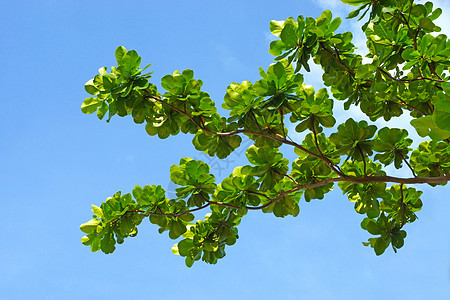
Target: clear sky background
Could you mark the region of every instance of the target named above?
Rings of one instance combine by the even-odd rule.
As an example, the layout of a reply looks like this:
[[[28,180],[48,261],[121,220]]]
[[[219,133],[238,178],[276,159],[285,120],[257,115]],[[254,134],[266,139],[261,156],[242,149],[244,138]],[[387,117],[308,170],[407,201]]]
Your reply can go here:
[[[0,229],[0,299],[343,299],[450,299],[450,187],[422,187],[424,207],[415,223],[405,226],[408,234],[403,248],[395,255],[390,247],[380,258],[360,243],[371,236],[359,227],[363,216],[356,213],[351,202],[337,188],[324,199],[301,204],[300,216],[282,219],[257,212],[249,212],[240,226],[240,238],[235,245],[226,249],[228,255],[215,266],[198,262],[190,269],[185,267],[183,259],[171,253],[174,242],[165,234],[158,234],[155,226],[144,220],[137,237],[127,239],[113,254],[93,253],[79,241],[83,235],[78,226],[91,218],[90,203],[98,205],[117,191],[130,192],[135,185],[159,184],[171,192],[174,188],[169,182],[169,168],[183,157],[206,159],[218,179],[228,175],[235,165],[243,162],[245,148],[240,148],[225,161],[212,160],[192,147],[191,136],[181,135],[164,140],[148,136],[143,126],[134,124],[130,118],[113,118],[109,124],[79,110],[85,96],[84,83],[95,75],[98,67],[115,65],[114,50],[120,45],[137,50],[143,59],[143,65],[151,63],[156,85],[163,75],[188,68],[195,70],[195,77],[204,80],[204,88],[220,106],[228,83],[258,80],[258,67],[267,68],[273,58],[268,52],[270,38],[269,21],[300,15],[317,17],[325,9],[331,9],[344,18],[350,9],[334,0],[304,1],[136,1],[67,1],[44,0],[40,1],[5,1],[0,12],[0,88],[1,92],[0,147],[1,224]],[[439,6],[444,8],[441,24],[446,34],[450,32],[450,2],[441,0]],[[320,89],[320,70],[314,67],[306,81]],[[356,111],[344,112],[337,106],[336,110],[339,120],[362,115]],[[356,31],[361,26],[345,20],[340,30]],[[409,128],[407,118],[395,119],[396,126]],[[359,35],[355,33],[357,45],[364,49]],[[288,158],[293,158],[292,149],[288,149]]]

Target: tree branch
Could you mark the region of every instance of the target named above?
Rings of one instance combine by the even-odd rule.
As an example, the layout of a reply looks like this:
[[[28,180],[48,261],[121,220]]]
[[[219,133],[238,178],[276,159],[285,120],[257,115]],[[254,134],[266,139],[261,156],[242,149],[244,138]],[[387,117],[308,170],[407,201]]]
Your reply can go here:
[[[250,109],[249,112],[253,118],[260,132],[264,132],[263,131],[260,126],[253,111],[253,110]]]
[[[120,220],[124,216],[131,213],[141,213],[146,217],[154,215],[173,217],[177,217],[185,214],[204,209],[212,204],[236,209],[259,210],[267,207],[273,204],[290,194],[303,189],[316,188],[331,183],[343,181],[360,184],[376,182],[390,182],[402,184],[440,183],[450,181],[450,174],[446,175],[441,177],[424,177],[404,178],[400,178],[388,176],[374,176],[354,177],[343,175],[341,177],[327,178],[321,181],[315,183],[302,185],[298,184],[295,188],[282,192],[276,198],[271,198],[265,194],[253,191],[247,191],[247,192],[262,196],[269,200],[267,203],[259,206],[249,206],[241,207],[222,202],[205,200],[208,202],[205,205],[178,213],[174,214],[158,213],[150,212],[142,210],[134,210],[126,212],[119,218],[110,223],[114,223]]]
[[[221,136],[227,136],[239,134],[241,133],[265,137],[281,143],[287,144],[293,146],[310,155],[319,159],[324,160],[321,156],[315,153],[292,141],[290,141],[282,137],[276,136],[271,135],[263,132],[255,132],[243,129],[240,129],[228,132],[216,132],[211,130],[200,124],[188,113],[179,109],[168,103],[164,101],[160,98],[153,95],[147,93],[146,98],[152,99],[167,106],[176,111],[186,116],[198,127],[202,130],[211,134]],[[330,164],[325,161],[328,165]]]
[[[408,166],[412,173],[414,177],[417,177],[417,175],[416,175],[414,170],[408,162],[401,152],[398,152],[402,157],[403,160],[407,166]]]
[[[320,47],[324,50],[338,63],[342,66],[353,76],[355,75],[355,72],[340,59],[339,54],[340,53],[336,53],[337,56],[334,55],[331,50],[326,47],[323,43],[319,43]],[[337,52],[336,48],[335,51],[336,52]]]
[[[402,228],[406,222],[405,221],[405,209],[404,200],[403,189],[404,183],[400,184],[400,191],[401,197],[400,201],[401,219],[401,227],[399,228]]]
[[[286,139],[286,136],[284,123],[283,119],[284,117],[281,109],[279,106],[278,111],[280,115],[281,126],[282,132],[284,139]]]
[[[289,178],[294,184],[299,185],[300,185],[293,177],[288,174],[283,174],[283,173],[276,171],[278,170],[272,170],[276,173],[285,177]]]
[[[333,171],[334,172],[339,175],[342,175],[342,172],[338,169],[335,166],[323,153],[320,148],[318,142],[317,133],[315,129],[314,122],[314,115],[312,115],[311,118],[313,135],[314,137],[315,145],[321,157],[322,157],[321,160],[325,162]]]
[[[196,125],[201,129],[211,134],[221,136],[226,136],[235,135],[241,133],[266,137],[275,141],[293,146],[306,153],[325,162],[331,169],[334,165],[325,158],[320,155],[315,153],[292,141],[262,132],[254,132],[242,129],[235,130],[230,132],[216,132],[200,125],[186,112],[181,110],[153,95],[147,93],[146,97],[154,100],[168,106],[174,110],[186,116]],[[338,172],[339,177],[333,181],[346,181],[356,183],[383,182],[388,182],[410,184],[433,183],[442,183],[450,180],[450,175],[439,177],[425,177],[405,178],[401,178],[389,176],[374,176],[354,177],[348,176],[339,171]],[[307,184],[304,188],[310,188]],[[320,183],[314,183],[319,185]],[[253,207],[248,209],[254,209]]]
[[[365,157],[364,152],[363,153],[362,149],[358,143],[357,146],[361,155],[363,161],[363,165],[364,169],[363,168],[364,176],[367,177],[367,169]]]
[[[394,77],[387,71],[379,67],[378,70],[382,72],[384,74],[389,78],[397,82],[406,83],[423,80],[435,81],[436,82],[447,82],[446,80],[429,78],[427,77],[423,77],[421,76],[416,78],[410,79],[399,79]]]
[[[424,116],[428,115],[426,113],[413,106],[406,102],[398,96],[395,97],[401,102],[399,103],[390,100],[387,100],[398,105],[402,105],[407,107],[411,110],[416,111]]]
[[[208,203],[204,205],[203,206],[188,210],[179,213],[173,214],[160,213],[144,211],[145,210],[133,210],[127,211],[122,215],[118,218],[112,221],[111,222],[111,223],[115,223],[122,219],[125,215],[133,213],[140,213],[147,217],[151,215],[164,216],[173,217],[177,217],[196,211],[201,210],[209,206],[210,204]],[[161,211],[160,207],[157,208]]]

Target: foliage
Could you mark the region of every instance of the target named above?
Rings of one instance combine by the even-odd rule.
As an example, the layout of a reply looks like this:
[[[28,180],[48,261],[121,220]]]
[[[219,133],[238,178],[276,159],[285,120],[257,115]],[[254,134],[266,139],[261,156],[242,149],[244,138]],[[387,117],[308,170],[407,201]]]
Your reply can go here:
[[[260,69],[261,80],[254,82],[231,83],[227,88],[222,107],[230,112],[228,117],[220,116],[210,95],[202,90],[202,81],[195,78],[192,70],[177,71],[161,78],[162,93],[151,80],[151,74],[140,68],[141,58],[136,51],[118,47],[116,51],[117,67],[99,69],[99,74],[85,84],[85,89],[92,97],[86,98],[81,107],[83,113],[91,114],[96,112],[99,119],[131,115],[135,123],[145,123],[147,134],[164,139],[181,132],[192,134],[195,148],[219,159],[226,158],[238,147],[245,136],[254,143],[245,151],[249,164],[236,167],[232,173],[219,184],[205,162],[184,158],[170,169],[170,178],[177,186],[175,199],[169,199],[161,186],[136,186],[130,195],[118,192],[99,206],[92,205],[93,218],[79,227],[85,234],[81,243],[90,246],[92,251],[114,252],[116,243],[121,244],[125,238],[136,236],[139,224],[145,219],[158,226],[160,234],[167,230],[171,239],[180,239],[172,250],[183,257],[189,268],[198,259],[212,264],[225,256],[225,247],[234,244],[238,237],[238,226],[248,210],[259,210],[280,217],[299,215],[302,195],[306,202],[322,198],[337,185],[355,205],[356,212],[365,216],[360,226],[374,236],[365,245],[372,247],[377,255],[381,255],[390,244],[395,251],[403,246],[406,233],[403,226],[416,220],[416,213],[422,208],[421,193],[413,184],[445,185],[450,178],[450,92],[449,71],[450,44],[434,22],[442,12],[430,2],[422,4],[401,0],[341,0],[358,8],[347,17],[367,20],[362,27],[367,39],[368,52],[365,58],[355,53],[351,32],[336,32],[341,23],[341,18],[334,18],[329,10],[316,19],[300,16],[282,21],[270,21],[270,30],[278,39],[270,43],[270,53],[275,56],[275,62],[266,70]],[[381,118],[387,121],[408,112],[412,118],[411,123],[419,135],[429,138],[413,150],[413,142],[405,129],[384,127],[379,130],[376,125],[350,119],[337,125],[333,113],[334,101],[344,101],[344,108],[357,107],[373,122]],[[302,70],[309,71],[311,62],[320,65],[324,71],[323,82],[329,88],[316,91],[303,82]],[[293,123],[295,131],[307,134],[300,144],[288,136],[287,122]],[[280,151],[280,145],[292,146],[298,156],[291,164]],[[412,172],[410,177],[398,177],[386,174],[391,166]],[[208,209],[205,219],[196,221],[193,212]]]

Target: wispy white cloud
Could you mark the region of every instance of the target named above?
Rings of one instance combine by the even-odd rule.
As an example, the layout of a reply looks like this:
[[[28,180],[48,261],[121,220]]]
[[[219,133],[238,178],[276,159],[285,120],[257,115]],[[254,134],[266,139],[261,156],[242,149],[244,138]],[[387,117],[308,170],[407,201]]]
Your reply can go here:
[[[437,26],[441,27],[441,33],[445,33],[448,37],[450,34],[450,1],[446,0],[436,0],[431,2],[435,3],[434,4],[434,8],[438,7],[442,9],[443,13],[442,14],[435,22]]]
[[[325,10],[330,10],[333,14],[334,17],[338,17],[345,18],[352,9],[352,6],[347,5],[343,4],[340,0],[316,0],[315,5],[317,5],[320,9]]]
[[[323,9],[335,10],[337,9],[342,10],[343,5],[341,1],[339,0],[318,0],[317,3],[318,6]]]
[[[243,65],[239,60],[225,45],[221,44],[216,44],[215,47],[216,52],[219,60],[224,69],[228,71],[235,71],[243,68]]]

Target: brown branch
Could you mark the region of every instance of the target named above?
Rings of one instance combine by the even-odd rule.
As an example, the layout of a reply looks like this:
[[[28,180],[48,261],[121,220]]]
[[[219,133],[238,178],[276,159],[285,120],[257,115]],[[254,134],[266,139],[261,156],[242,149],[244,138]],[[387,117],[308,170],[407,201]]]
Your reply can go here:
[[[139,211],[139,212],[143,212],[146,214],[144,214],[145,216],[154,215],[162,216],[177,217],[196,211],[203,209],[209,206],[211,204],[207,203],[206,204],[200,207],[199,207],[181,212],[181,213],[172,214],[160,213],[147,212],[143,211]]]
[[[388,176],[373,176],[355,177],[343,175],[344,176],[333,178],[327,178],[321,181],[315,183],[309,184],[299,185],[296,187],[287,191],[281,193],[275,198],[271,198],[264,194],[251,191],[247,191],[264,197],[270,201],[260,206],[253,207],[253,206],[238,207],[227,203],[213,201],[209,201],[208,203],[232,208],[237,209],[257,210],[265,208],[278,201],[284,197],[290,194],[303,189],[312,188],[316,188],[328,184],[328,183],[344,181],[354,183],[360,183],[362,184],[376,182],[389,182],[403,184],[413,184],[434,183],[438,183],[445,182],[450,180],[450,174],[440,177],[425,177],[403,178],[399,178]]]
[[[401,178],[389,176],[383,175],[385,176],[367,176],[361,177],[341,176],[339,181],[345,181],[355,183],[359,183],[382,182],[387,182],[409,184],[437,183],[440,183],[450,181],[450,175],[447,175],[439,177],[423,177],[405,178]]]
[[[410,16],[408,16],[408,21],[402,12],[400,12],[400,14],[404,20],[401,19],[395,15],[391,13],[388,13],[395,18],[401,23],[407,26],[409,32],[414,41],[414,49],[417,50],[417,35],[419,31],[419,28],[417,28],[416,34],[414,34],[409,24],[409,20]],[[411,12],[411,8],[409,13],[410,14]],[[412,8],[412,3],[411,6]]]
[[[285,177],[289,178],[294,184],[299,185],[300,185],[293,177],[288,174],[283,174],[283,173],[276,171],[278,170],[272,170],[276,173]]]
[[[328,49],[325,45],[324,47],[324,43],[320,42],[322,43],[319,44],[321,48],[327,52],[333,59],[346,69],[350,74],[354,76],[355,74],[355,72],[340,59],[339,54],[340,53],[335,53],[338,55],[336,56],[332,53],[330,49]],[[335,51],[336,52],[337,52],[336,48]]]
[[[364,153],[359,144],[357,144],[357,148],[358,148],[361,155],[362,156],[363,164],[364,170],[363,168],[364,176],[367,177],[367,169],[365,157]]]
[[[316,183],[311,184],[299,185],[298,186],[287,191],[285,191],[281,193],[275,198],[271,198],[266,195],[257,192],[247,191],[258,195],[264,196],[264,197],[269,200],[268,202],[262,205],[254,207],[255,206],[247,206],[243,207],[244,209],[251,210],[257,210],[265,208],[269,206],[278,201],[284,197],[299,190],[309,188],[314,188],[322,186],[329,183],[334,182],[341,181],[340,178],[328,178],[324,180]],[[242,209],[242,207],[235,206],[227,203],[213,201],[209,201],[208,203],[217,205],[224,206],[236,209]]]
[[[315,145],[321,157],[322,157],[321,160],[325,162],[333,171],[334,172],[339,175],[342,175],[342,173],[339,168],[338,170],[336,167],[323,153],[320,148],[318,142],[317,133],[315,129],[314,122],[314,115],[312,115],[311,118],[313,135],[314,137]]]
[[[380,71],[392,80],[396,81],[397,82],[406,83],[423,80],[426,80],[438,82],[447,82],[446,80],[429,78],[427,77],[423,77],[421,76],[416,78],[410,79],[399,79],[394,77],[387,71],[379,67],[378,70]]]
[[[412,173],[414,177],[418,177],[417,176],[413,168],[412,167],[408,162],[401,152],[398,151],[398,152],[402,157],[403,160],[407,166],[408,166]]]
[[[414,36],[411,28],[409,22],[411,10],[411,8],[409,12],[408,21],[405,16],[401,11],[400,14],[403,19],[404,21],[404,23],[401,19],[397,18],[400,22],[407,26],[408,30],[412,37],[413,36]],[[417,48],[417,44],[415,44],[416,50]]]
[[[134,210],[125,212],[121,217],[111,222],[114,223],[120,220],[124,215],[132,213],[141,213],[145,216],[154,215],[176,217],[189,213],[203,209],[212,204],[236,209],[259,210],[267,207],[273,204],[290,194],[303,189],[312,188],[316,188],[331,183],[343,181],[360,184],[376,182],[390,182],[402,184],[409,184],[438,183],[450,181],[450,174],[446,175],[441,177],[425,177],[403,178],[399,178],[388,176],[373,176],[355,177],[344,175],[334,178],[327,178],[318,182],[310,184],[299,185],[287,191],[281,192],[277,197],[273,198],[261,193],[253,191],[247,191],[247,192],[262,196],[269,200],[267,203],[259,206],[249,206],[241,207],[222,202],[214,201],[207,201],[205,205],[179,213],[174,214],[158,213],[149,212],[141,210]]]
[[[332,182],[337,182],[341,178],[328,178],[324,180],[316,183],[303,185],[299,185],[296,187],[290,190],[280,193],[277,197],[272,199],[267,203],[263,205],[255,207],[246,207],[246,209],[251,210],[256,210],[265,208],[269,206],[278,201],[284,197],[299,190],[309,188],[314,188],[319,187]]]
[[[225,218],[217,228],[213,231],[207,235],[205,239],[209,238],[209,237],[214,235],[216,233],[226,224],[227,218]]]
[[[400,184],[400,193],[401,197],[400,201],[401,219],[401,227],[399,228],[402,228],[406,222],[405,221],[405,207],[404,200],[403,189],[404,183]]]
[[[154,100],[165,105],[182,114],[186,116],[198,127],[202,130],[206,132],[214,135],[223,136],[227,136],[234,135],[242,133],[247,134],[261,136],[283,143],[293,146],[310,155],[319,159],[322,159],[322,157],[315,153],[292,141],[290,141],[280,136],[275,136],[262,132],[255,132],[243,129],[240,129],[228,132],[216,132],[209,129],[196,122],[194,118],[188,113],[179,109],[157,97],[153,95],[147,94],[146,97]]]
[[[253,132],[248,130],[242,129],[235,130],[230,132],[216,132],[209,129],[195,121],[195,120],[190,114],[185,111],[183,111],[164,101],[160,98],[150,94],[146,93],[146,97],[154,100],[165,105],[182,114],[186,116],[198,127],[204,131],[214,135],[222,136],[226,136],[235,135],[241,133],[262,136],[271,139],[275,141],[293,146],[308,154],[321,160],[325,162],[333,171],[339,175],[343,174],[333,166],[333,165],[325,156],[317,154],[294,142],[282,137],[278,135],[274,136],[263,132]]]
[[[250,113],[254,120],[260,132],[264,132],[263,131],[260,126],[253,111],[250,109],[249,113]]]
[[[428,101],[426,102],[425,102],[428,107],[429,108],[431,113],[435,112],[434,111],[434,107],[432,106],[431,105],[429,101]]]
[[[271,198],[265,194],[258,192],[249,190],[247,191],[246,192],[257,195],[264,197],[269,200],[271,200]]]
[[[263,136],[270,139],[293,146],[304,152],[325,162],[329,166],[331,167],[329,162],[321,156],[313,152],[294,142],[275,136],[265,133],[259,133],[241,129],[229,132],[215,132],[199,125],[188,113],[179,109],[168,103],[163,101],[158,97],[149,94],[145,97],[152,99],[170,107],[176,111],[186,116],[201,129],[208,133],[220,136],[228,136],[241,133],[253,135]],[[427,177],[405,178],[401,178],[388,176],[366,177],[351,177],[339,172],[340,176],[337,181],[346,181],[354,183],[383,182],[388,182],[410,184],[433,183],[438,183],[445,182],[450,180],[450,175],[439,177]],[[311,188],[306,186],[303,188]],[[314,183],[319,185],[320,183]]]
[[[208,203],[204,205],[203,206],[188,210],[179,213],[173,214],[160,213],[150,212],[142,210],[133,210],[127,211],[117,219],[111,221],[111,223],[115,223],[121,220],[125,215],[133,213],[140,213],[147,217],[151,215],[163,216],[174,217],[178,217],[186,214],[189,213],[203,209],[209,206],[210,204]],[[157,208],[161,211],[161,210],[158,206]]]
[[[407,22],[409,25],[412,9],[414,0],[411,0],[408,14],[408,18]]]
[[[208,201],[209,204],[217,205],[219,206],[223,206],[235,209],[242,209],[242,207],[237,206],[223,202],[217,201]]]
[[[280,115],[281,126],[282,132],[284,139],[286,139],[285,127],[284,124],[283,117],[284,119],[283,113],[280,107],[279,106],[278,111]]]
[[[416,32],[413,38],[414,44],[414,49],[416,50],[418,49],[417,42],[417,38],[420,31],[420,27],[419,26],[416,30]],[[420,73],[420,68],[419,70],[419,75]]]
[[[415,107],[406,102],[398,96],[395,97],[401,102],[399,103],[395,102],[391,100],[386,100],[394,104],[401,105],[408,107],[409,109],[417,112],[423,115],[424,116],[428,115],[427,114]]]

